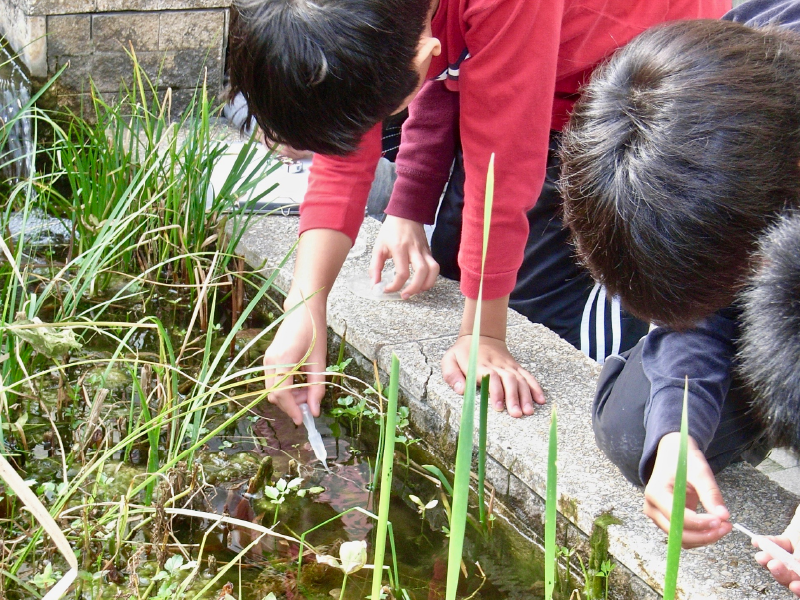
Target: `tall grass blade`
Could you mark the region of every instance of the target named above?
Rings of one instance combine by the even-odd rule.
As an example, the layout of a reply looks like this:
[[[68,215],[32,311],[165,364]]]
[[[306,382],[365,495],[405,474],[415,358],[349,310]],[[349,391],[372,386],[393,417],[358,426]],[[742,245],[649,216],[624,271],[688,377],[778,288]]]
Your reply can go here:
[[[486,530],[487,526],[487,518],[485,502],[485,481],[488,414],[489,376],[486,375],[482,378],[480,391],[479,424],[478,474],[478,487],[479,519],[482,527]]]
[[[688,376],[685,383],[678,461],[673,492],[673,502],[668,540],[666,569],[663,596],[664,600],[673,600],[676,596],[677,582],[681,549],[682,536],[684,527],[684,516],[686,497],[687,464],[688,444]]]
[[[393,353],[391,366],[390,381],[386,414],[386,428],[384,441],[381,483],[375,542],[374,563],[371,598],[376,600],[380,598],[385,551],[393,469],[397,416],[397,406],[399,386],[399,359]]]
[[[457,591],[467,517],[470,478],[473,444],[475,399],[477,379],[477,358],[479,345],[482,305],[483,275],[488,245],[494,186],[494,153],[489,160],[485,194],[481,275],[473,328],[457,447],[456,463],[453,487],[454,491],[453,498],[448,557],[448,566],[446,584],[446,600],[455,600]]]
[[[548,460],[546,487],[545,526],[545,582],[545,600],[552,600],[555,583],[556,559],[556,529],[557,507],[557,416],[555,405],[552,409],[549,437]]]

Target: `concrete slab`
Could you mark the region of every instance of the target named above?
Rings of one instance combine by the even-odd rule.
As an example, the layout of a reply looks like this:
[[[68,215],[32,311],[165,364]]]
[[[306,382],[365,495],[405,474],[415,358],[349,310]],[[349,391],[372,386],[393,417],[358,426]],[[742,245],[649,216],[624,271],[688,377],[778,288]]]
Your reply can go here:
[[[535,530],[541,530],[542,498],[544,494],[549,417],[554,406],[559,414],[559,508],[564,518],[558,527],[581,548],[597,517],[610,511],[623,522],[610,528],[610,550],[619,567],[611,574],[617,598],[656,598],[664,577],[666,538],[641,512],[642,492],[626,481],[596,448],[590,423],[590,407],[599,366],[545,328],[532,324],[514,312],[510,319],[509,346],[514,356],[540,380],[549,402],[530,417],[514,420],[505,413],[489,412],[489,478],[506,510],[520,517]],[[417,433],[445,459],[453,458],[462,402],[443,380],[438,362],[454,340],[460,320],[461,298],[454,283],[441,280],[434,289],[411,302],[379,303],[354,296],[340,280],[330,294],[329,323],[338,335],[347,329],[347,342],[370,361],[375,359],[385,376],[394,352],[401,360],[401,388]],[[698,599],[776,599],[793,597],[754,562],[749,541],[736,533],[712,547],[683,552],[679,587],[679,597]],[[744,463],[727,469],[718,479],[734,519],[760,532],[775,533],[784,530],[799,499]],[[274,266],[294,243],[298,224],[295,218],[271,217],[252,222],[238,247],[252,267]],[[366,222],[358,238],[366,244],[363,253],[347,261],[343,276],[365,270],[378,224]],[[289,264],[279,276],[278,286],[287,289],[292,271]]]

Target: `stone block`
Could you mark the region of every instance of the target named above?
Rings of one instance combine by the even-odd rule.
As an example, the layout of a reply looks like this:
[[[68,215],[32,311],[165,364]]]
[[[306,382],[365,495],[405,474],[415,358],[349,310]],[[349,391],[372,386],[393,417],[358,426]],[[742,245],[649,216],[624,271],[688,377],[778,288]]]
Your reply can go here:
[[[50,57],[63,55],[78,56],[90,54],[94,51],[92,43],[92,19],[90,15],[60,15],[47,17],[47,35],[48,53]]]
[[[96,51],[101,52],[119,52],[130,48],[131,44],[137,53],[142,52],[155,51],[159,49],[158,39],[159,35],[159,15],[152,13],[120,13],[118,14],[101,14],[92,16],[92,37]]]
[[[32,16],[26,12],[23,5],[5,0],[0,0],[0,32],[6,39],[14,52],[18,53],[20,57],[27,67],[32,77],[43,80],[47,75],[47,29],[46,18],[39,16]]]
[[[92,72],[93,65],[93,61],[91,57],[81,56],[58,55],[48,58],[48,75],[52,77],[63,67],[67,67],[57,80],[56,87],[66,93],[79,94],[88,93],[90,90],[90,77],[94,76]]]
[[[43,16],[84,13],[91,13],[96,11],[97,7],[97,0],[27,0],[22,3],[25,7],[26,14]]]
[[[214,88],[221,84],[223,64],[222,52],[220,47],[216,52],[208,52],[202,49],[151,53],[145,60],[148,66],[148,72],[153,78],[157,78],[159,87],[171,87],[175,89],[193,89],[202,84],[204,76],[204,70],[207,69],[207,78],[210,94],[214,94],[218,91]],[[155,65],[157,69],[152,69],[149,65]]]
[[[215,8],[227,8],[231,6],[231,0],[95,0],[97,12],[142,11],[187,10],[193,10]]]
[[[122,52],[103,52],[85,56],[70,56],[64,55],[51,58],[49,67],[51,74],[55,73],[61,66],[69,62],[69,66],[60,79],[60,86],[68,88],[76,92],[87,92],[90,88],[89,84],[90,78],[100,92],[117,93],[123,84],[129,87],[133,86],[133,64],[129,55]],[[157,89],[173,88],[173,92],[180,90],[187,90],[193,92],[198,81],[202,81],[204,67],[208,67],[208,77],[210,82],[217,82],[221,81],[222,62],[219,57],[215,60],[207,60],[204,52],[181,51],[164,53],[156,52],[137,53],[137,60],[142,71]]]
[[[229,8],[232,4],[232,0],[158,0],[159,10],[190,10],[214,8]],[[119,0],[124,3],[127,0]]]
[[[160,13],[159,40],[159,49],[163,51],[194,50],[203,48],[212,49],[218,49],[224,44],[226,17],[224,10],[204,10],[202,11],[181,11]]]

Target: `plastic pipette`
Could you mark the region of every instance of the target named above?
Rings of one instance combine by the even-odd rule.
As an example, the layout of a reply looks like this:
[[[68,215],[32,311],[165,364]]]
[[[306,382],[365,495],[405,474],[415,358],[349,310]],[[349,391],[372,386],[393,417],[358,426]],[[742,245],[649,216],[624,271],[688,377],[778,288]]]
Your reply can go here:
[[[758,547],[769,554],[773,558],[778,560],[785,566],[796,574],[800,576],[800,564],[794,556],[774,542],[764,536],[754,534],[744,526],[734,523],[733,527],[748,536],[755,541]]]
[[[310,445],[317,459],[320,460],[324,468],[330,472],[327,462],[327,452],[320,434],[316,428],[313,416],[307,404],[305,403],[300,405],[304,425],[307,430]]]

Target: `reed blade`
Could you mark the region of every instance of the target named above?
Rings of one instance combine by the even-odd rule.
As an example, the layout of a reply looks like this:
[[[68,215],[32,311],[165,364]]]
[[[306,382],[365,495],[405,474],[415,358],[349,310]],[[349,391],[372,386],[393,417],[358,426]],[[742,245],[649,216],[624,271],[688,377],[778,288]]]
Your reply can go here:
[[[446,587],[446,600],[455,600],[457,592],[466,526],[473,444],[475,401],[477,378],[477,360],[479,345],[482,306],[483,276],[488,246],[493,198],[494,178],[494,153],[489,162],[485,192],[481,276],[475,314],[465,386],[457,448],[449,545]]]
[[[549,437],[546,489],[545,528],[545,600],[552,600],[555,584],[556,558],[556,529],[557,507],[557,413],[554,405],[552,409]]]
[[[385,552],[393,470],[395,440],[396,436],[397,408],[399,385],[399,359],[393,353],[392,358],[389,389],[387,405],[380,494],[378,512],[378,521],[376,529],[373,578],[371,599],[378,600],[380,596]]]
[[[684,514],[686,501],[688,440],[688,377],[686,377],[684,394],[680,436],[680,445],[673,494],[673,502],[668,540],[666,569],[663,596],[664,600],[674,600],[676,595],[682,537],[684,526]]]

